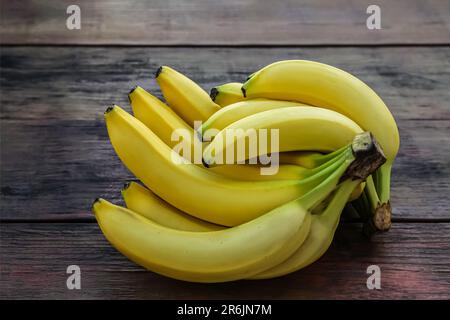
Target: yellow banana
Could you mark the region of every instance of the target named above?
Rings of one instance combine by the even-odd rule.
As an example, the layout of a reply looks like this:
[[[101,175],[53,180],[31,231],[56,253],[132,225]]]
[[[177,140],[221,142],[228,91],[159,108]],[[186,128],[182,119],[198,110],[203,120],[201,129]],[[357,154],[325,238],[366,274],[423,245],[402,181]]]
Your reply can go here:
[[[363,129],[373,133],[386,155],[387,161],[385,165],[381,167],[377,175],[380,181],[378,191],[382,203],[389,201],[390,185],[390,174],[392,165],[399,148],[399,133],[394,119],[388,108],[377,94],[372,89],[359,79],[344,71],[328,65],[316,62],[303,60],[287,60],[277,62],[267,66],[251,76],[243,85],[242,89],[246,98],[262,98],[292,100],[334,110],[345,115],[356,122]]]
[[[105,113],[105,117],[108,133],[112,144],[119,157],[128,169],[151,190],[160,197],[179,209],[196,217],[214,223],[227,226],[235,226],[251,220],[280,205],[301,196],[319,184],[337,168],[335,167],[345,161],[345,157],[316,174],[305,179],[299,180],[269,181],[239,181],[226,178],[203,169],[187,161],[175,152],[142,123],[119,107],[115,106],[108,109]],[[347,156],[352,156],[350,147],[346,152]]]
[[[154,222],[166,227],[172,228],[177,230],[203,232],[220,230],[225,229],[225,227],[207,222],[196,218],[185,213],[172,206],[157,196],[149,190],[135,182],[130,183],[125,185],[121,192],[126,204],[127,208]]]
[[[238,165],[236,164],[205,169],[201,163],[202,151],[200,148],[205,148],[208,143],[201,143],[191,127],[185,122],[172,110],[156,97],[152,95],[140,87],[136,87],[130,92],[129,97],[134,115],[159,137],[163,142],[173,149],[182,141],[186,139],[186,144],[191,146],[185,150],[181,150],[180,154],[188,160],[194,159],[204,170],[209,170],[213,172],[229,178],[246,181],[285,180],[300,179],[311,175],[318,170],[309,170],[297,165],[280,165],[276,174],[268,175],[261,175],[261,166],[255,165]],[[324,159],[330,160],[334,158],[334,154],[321,157],[310,157],[311,163],[321,164],[325,163]],[[186,135],[180,135],[181,141],[173,140],[172,135],[175,130],[183,129]],[[308,156],[304,156],[304,161],[307,162]]]
[[[319,259],[328,249],[332,241],[339,222],[340,215],[350,195],[357,185],[361,183],[361,180],[353,180],[355,181],[346,180],[338,189],[325,209],[322,213],[312,215],[312,219],[310,231],[304,243],[289,258],[273,268],[267,270],[250,278],[255,279],[265,279],[283,276],[301,269],[309,265]]]
[[[257,157],[267,153],[300,150],[333,151],[351,143],[356,134],[361,133],[362,129],[350,119],[339,113],[326,109],[314,107],[287,107],[280,109],[275,109],[254,114],[233,123],[218,133],[214,139],[203,152],[203,161],[209,166],[219,163],[225,163],[228,159],[226,154],[232,150],[239,150],[239,145],[245,147],[245,152],[234,152],[235,162],[241,163],[247,159]],[[272,150],[272,142],[269,135],[267,139],[267,148],[259,148],[253,152],[249,147],[250,143],[245,143],[252,132],[258,132],[262,129],[279,129],[279,144],[277,150]],[[258,133],[254,137],[259,140]],[[233,134],[228,135],[229,131]]]
[[[210,92],[210,96],[213,101],[223,108],[228,105],[241,101],[245,99],[242,92],[241,88],[243,83],[233,82],[229,82],[231,83],[226,83],[212,88]]]
[[[207,92],[206,92],[193,81],[184,75],[167,66],[161,66],[156,73],[156,79],[161,89],[163,95],[168,105],[187,123],[193,127],[195,121],[205,121],[214,113],[220,109],[219,105],[213,102]]]
[[[157,273],[180,280],[196,282],[220,282],[231,281],[249,277],[274,266],[285,260],[301,245],[308,234],[311,218],[310,212],[302,208],[298,201],[291,202],[240,226],[217,231],[201,232],[180,231],[165,227],[145,218],[130,210],[112,204],[100,198],[93,204],[93,210],[99,225],[105,236],[112,245],[131,260],[144,267]]]
[[[302,104],[295,102],[266,99],[252,99],[231,104],[223,108],[215,113],[205,122],[203,124],[200,132],[202,135],[210,129],[214,129],[219,131],[239,120],[248,116],[265,111],[287,107],[297,106],[301,106]],[[211,133],[208,137],[213,138],[215,134]]]
[[[186,143],[191,145],[190,153],[186,154],[180,153],[183,156],[194,159],[195,153],[195,143],[202,144],[193,133],[193,129],[169,107],[159,99],[137,85],[129,94],[129,98],[134,116],[142,122],[148,127],[151,127],[152,131],[165,142],[173,148],[177,144],[187,139]],[[182,135],[179,136],[179,141],[171,138],[175,130],[179,130],[181,129],[190,134],[186,138]]]
[[[251,278],[253,279],[264,279],[278,277],[304,268],[318,259],[326,252],[331,243],[340,218],[341,213],[350,196],[354,191],[356,187],[382,165],[385,163],[386,159],[378,144],[371,135],[364,133],[357,136],[352,143],[352,147],[356,159],[341,179],[348,178],[348,180],[344,181],[333,196],[323,211],[312,215],[311,230],[305,242],[298,249],[295,253],[276,267],[267,270]],[[361,159],[358,164],[357,158]],[[360,154],[362,158],[359,158]]]

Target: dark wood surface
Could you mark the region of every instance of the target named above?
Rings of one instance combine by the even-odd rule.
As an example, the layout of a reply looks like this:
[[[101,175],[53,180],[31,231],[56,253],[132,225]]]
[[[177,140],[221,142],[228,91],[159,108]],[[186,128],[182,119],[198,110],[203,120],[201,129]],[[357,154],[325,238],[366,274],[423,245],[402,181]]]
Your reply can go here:
[[[95,223],[9,223],[1,226],[1,250],[8,258],[2,260],[0,297],[17,298],[79,298],[188,299],[356,299],[371,298],[376,299],[399,298],[450,298],[449,285],[450,259],[450,223],[428,223],[424,224],[406,223],[395,224],[390,232],[378,236],[370,243],[361,236],[359,224],[346,224],[341,226],[330,249],[322,259],[301,271],[281,278],[261,281],[242,281],[220,284],[195,284],[173,280],[144,270],[129,261],[108,244]],[[66,290],[66,267],[73,264],[79,265],[81,269],[81,290]],[[381,268],[381,290],[368,290],[366,286],[367,267],[374,264]]]
[[[0,298],[76,298],[153,298],[239,298],[335,299],[350,298],[450,298],[450,159],[450,46],[450,5],[448,1],[380,1],[383,31],[368,31],[365,27],[367,1],[281,1],[276,3],[252,1],[134,1],[79,1],[82,11],[82,31],[67,31],[65,25],[67,1],[1,1],[0,37],[3,45],[0,54],[0,146],[1,150],[0,167]],[[121,203],[119,191],[123,183],[133,178],[117,158],[109,142],[103,120],[103,112],[109,104],[116,103],[130,111],[127,95],[130,88],[138,84],[161,96],[152,75],[159,65],[170,65],[185,73],[206,89],[228,81],[243,81],[248,74],[273,61],[293,58],[311,59],[331,64],[353,73],[374,88],[391,108],[400,129],[401,147],[392,178],[393,229],[368,241],[360,235],[358,224],[344,220],[331,248],[320,261],[304,270],[279,279],[264,281],[241,281],[227,284],[201,285],[174,281],[144,270],[129,261],[108,244],[102,235],[90,211],[92,200],[99,196]],[[82,291],[66,290],[66,267],[72,264],[80,265],[82,272]],[[368,290],[366,268],[372,264],[378,264],[382,271],[382,290]]]
[[[173,1],[161,0],[144,1],[140,0],[121,1],[113,0],[79,0],[75,3],[81,7],[82,25],[79,31],[71,31],[66,28],[66,7],[74,2],[68,0],[26,1],[9,1],[3,0],[2,6],[1,35],[5,43],[16,44],[77,44],[176,45],[180,44],[199,45],[240,45],[257,44],[261,45],[350,44],[441,44],[450,42],[449,32],[450,26],[450,2],[443,0],[378,0],[374,2],[370,0],[353,1],[349,0],[280,0],[276,1],[250,0],[177,0]],[[377,32],[366,28],[367,7],[373,3],[381,7],[382,29]]]

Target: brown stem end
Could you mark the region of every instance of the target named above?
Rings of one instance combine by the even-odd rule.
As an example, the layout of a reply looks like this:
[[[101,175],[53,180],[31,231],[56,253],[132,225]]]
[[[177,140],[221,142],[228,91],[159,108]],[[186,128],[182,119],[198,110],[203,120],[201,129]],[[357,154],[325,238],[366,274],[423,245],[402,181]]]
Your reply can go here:
[[[350,178],[353,180],[364,180],[386,162],[386,158],[380,146],[374,137],[370,132],[365,132],[357,135],[352,142],[352,150],[355,160],[350,164],[340,181]]]

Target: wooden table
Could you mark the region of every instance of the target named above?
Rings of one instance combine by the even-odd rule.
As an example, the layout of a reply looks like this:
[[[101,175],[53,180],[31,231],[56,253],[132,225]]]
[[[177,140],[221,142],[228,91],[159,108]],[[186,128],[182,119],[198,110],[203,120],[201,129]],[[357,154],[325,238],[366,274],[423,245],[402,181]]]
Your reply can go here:
[[[366,29],[366,9],[371,1],[304,1],[284,0],[275,2],[247,0],[217,1],[196,0],[192,1],[94,1],[80,0],[82,30],[67,30],[65,25],[67,1],[18,2],[2,0],[1,37],[1,254],[0,298],[29,298],[88,299],[101,298],[172,299],[249,298],[255,299],[440,298],[450,298],[450,90],[450,2],[442,0],[376,1],[381,8],[382,30]],[[152,74],[160,64],[169,65],[185,73],[206,89],[228,81],[243,81],[248,74],[275,60],[296,58],[316,60],[334,65],[353,73],[375,89],[391,108],[400,129],[401,149],[393,170],[392,188],[393,226],[390,232],[378,235],[368,242],[360,233],[358,221],[342,222],[331,248],[318,262],[301,271],[279,279],[208,285],[186,283],[169,279],[144,270],[128,260],[107,243],[89,210],[93,199],[100,196],[122,204],[119,191],[123,183],[134,179],[117,158],[109,142],[103,120],[103,110],[114,102],[130,111],[127,94],[131,87],[138,84],[161,96]],[[373,263],[381,268],[381,290],[367,290],[367,267]],[[66,269],[70,264],[81,267],[81,290],[68,290]]]

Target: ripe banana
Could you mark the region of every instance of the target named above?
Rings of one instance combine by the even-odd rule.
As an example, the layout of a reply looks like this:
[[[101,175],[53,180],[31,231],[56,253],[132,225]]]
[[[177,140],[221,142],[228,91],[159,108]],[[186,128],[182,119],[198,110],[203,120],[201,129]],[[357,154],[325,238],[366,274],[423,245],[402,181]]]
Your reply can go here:
[[[213,102],[207,92],[206,92],[193,81],[184,75],[167,66],[161,66],[157,71],[155,76],[164,97],[168,105],[187,123],[193,127],[195,121],[205,121],[213,114],[220,109],[220,106]]]
[[[261,166],[255,165],[238,165],[236,164],[205,169],[201,163],[202,155],[202,148],[206,148],[207,143],[202,143],[194,133],[195,131],[188,125],[171,109],[156,97],[151,94],[140,87],[136,87],[129,93],[129,97],[134,115],[159,137],[163,142],[173,149],[176,149],[176,145],[185,142],[188,147],[180,150],[179,154],[188,160],[193,160],[200,165],[202,169],[216,173],[226,177],[239,180],[250,181],[283,180],[292,180],[304,178],[310,176],[319,170],[309,170],[297,165],[280,165],[276,174],[266,175],[261,174]],[[311,158],[309,162],[319,164],[324,164],[323,160],[326,156],[327,161],[335,158],[334,154],[320,157],[305,156],[303,161],[308,162],[308,158]],[[180,129],[184,130],[185,135],[179,135],[181,141],[173,140],[172,135],[175,131]]]
[[[212,88],[210,92],[210,96],[213,101],[223,108],[228,105],[241,101],[245,99],[242,92],[241,88],[243,83],[231,82],[230,83],[226,83]]]
[[[243,85],[242,89],[246,98],[262,98],[292,100],[334,110],[343,114],[352,119],[365,130],[372,132],[383,149],[387,157],[387,163],[381,167],[378,174],[379,180],[379,196],[382,203],[388,202],[390,195],[390,174],[392,165],[399,148],[399,133],[394,118],[380,97],[362,81],[350,74],[337,68],[317,62],[301,60],[287,60],[274,63],[263,68],[249,78]]]
[[[361,180],[347,180],[337,189],[330,202],[322,213],[312,215],[312,219],[310,231],[305,241],[287,260],[276,266],[250,278],[253,279],[265,279],[283,276],[301,269],[309,265],[319,259],[328,249],[333,239],[340,217],[340,215],[350,195],[357,185],[361,183]]]
[[[211,166],[218,163],[224,163],[228,152],[232,150],[239,150],[239,145],[244,146],[246,152],[234,152],[235,162],[241,163],[247,159],[261,156],[267,153],[300,150],[334,151],[352,142],[353,138],[363,130],[355,123],[341,114],[327,109],[312,107],[286,107],[281,109],[276,109],[254,114],[233,123],[218,133],[214,139],[203,152],[203,160],[206,165]],[[250,136],[248,132],[258,131],[262,129],[279,129],[279,144],[277,150],[272,150],[270,136],[268,138],[267,148],[259,148],[253,152],[245,141]],[[227,134],[231,132],[231,137]]]
[[[204,122],[199,133],[203,136],[209,129],[213,129],[219,131],[225,128],[235,122],[241,119],[251,115],[265,111],[287,107],[302,106],[302,104],[295,102],[266,99],[252,99],[231,104],[214,113],[206,122]],[[208,135],[211,139],[215,136],[212,132]]]
[[[314,168],[328,161],[332,158],[341,153],[346,148],[344,147],[330,153],[324,154],[319,152],[311,151],[297,151],[283,152],[279,153],[279,159],[280,163],[291,164],[300,166],[309,169]]]
[[[203,169],[187,161],[171,149],[141,122],[116,105],[107,109],[105,117],[108,133],[112,144],[118,156],[129,170],[151,190],[160,197],[174,206],[185,212],[207,221],[226,226],[235,226],[251,220],[280,205],[301,196],[319,184],[335,170],[334,164],[314,175],[302,180],[260,181],[253,182],[231,180]],[[351,147],[346,152],[347,156],[351,156]],[[345,161],[345,157],[337,163]]]
[[[289,257],[303,242],[308,234],[312,215],[296,201],[290,202],[244,224],[235,227],[217,231],[203,232],[180,231],[165,227],[145,218],[130,210],[110,203],[100,198],[93,204],[93,210],[101,230],[110,243],[131,260],[148,269],[160,274],[180,280],[196,282],[224,282],[250,277],[280,263]]]
[[[196,153],[195,144],[201,145],[201,143],[195,135],[194,135],[192,127],[190,126],[169,107],[159,99],[137,85],[128,95],[134,116],[147,126],[167,144],[173,148],[176,144],[181,143],[183,140],[192,147],[184,153],[185,150],[181,150],[180,154],[189,159],[194,159]],[[171,138],[175,130],[180,130],[180,129],[187,133],[187,136],[179,135],[179,141]],[[200,150],[197,158],[201,157],[201,152]]]
[[[121,192],[126,204],[127,208],[146,218],[163,226],[178,230],[200,232],[213,231],[225,229],[225,227],[207,222],[196,218],[185,213],[172,206],[157,196],[149,190],[137,183],[132,182],[125,185]]]
[[[382,165],[385,163],[386,159],[378,144],[371,135],[365,133],[357,136],[352,143],[352,147],[356,159],[362,156],[360,163],[356,160],[348,167],[347,172],[343,177],[349,179],[344,181],[333,196],[322,213],[317,213],[312,216],[311,230],[306,240],[292,256],[274,268],[265,271],[251,278],[254,279],[264,279],[278,277],[296,271],[309,265],[321,257],[326,251],[331,243],[343,209],[354,189]]]

